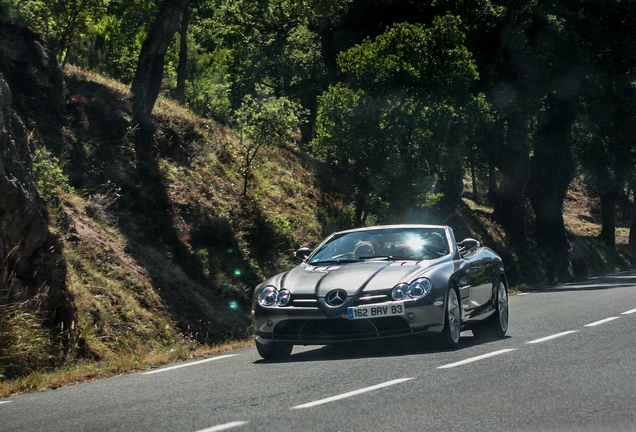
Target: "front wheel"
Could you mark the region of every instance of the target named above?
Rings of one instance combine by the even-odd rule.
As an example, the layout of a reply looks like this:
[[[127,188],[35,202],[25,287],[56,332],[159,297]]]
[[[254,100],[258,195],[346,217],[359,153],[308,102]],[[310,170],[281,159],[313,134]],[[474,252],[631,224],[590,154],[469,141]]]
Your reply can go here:
[[[495,313],[486,322],[477,327],[473,331],[474,335],[478,337],[485,337],[500,338],[504,337],[508,329],[509,317],[508,295],[506,285],[503,280],[500,280],[497,286],[494,298]]]
[[[293,349],[293,344],[289,343],[279,342],[273,342],[263,343],[256,340],[256,347],[259,354],[263,359],[268,360],[281,360],[286,358],[290,356]]]
[[[459,345],[461,330],[461,310],[458,293],[454,287],[450,287],[447,293],[445,312],[444,326],[440,337],[440,341],[443,347],[449,349],[456,349]]]

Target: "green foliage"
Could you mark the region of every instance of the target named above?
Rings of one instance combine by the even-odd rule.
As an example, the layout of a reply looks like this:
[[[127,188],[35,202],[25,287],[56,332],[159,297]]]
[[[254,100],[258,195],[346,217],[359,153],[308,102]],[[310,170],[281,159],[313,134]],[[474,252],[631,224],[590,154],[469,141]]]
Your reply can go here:
[[[478,76],[470,54],[462,43],[464,39],[458,18],[446,16],[435,19],[431,28],[415,24],[398,24],[373,40],[369,39],[339,55],[339,64],[348,81],[332,87],[320,97],[315,139],[310,145],[318,154],[343,168],[355,189],[357,223],[362,224],[366,208],[377,208],[380,203],[393,210],[406,209],[425,203],[439,181],[443,185],[460,183],[463,172],[462,148],[477,125],[485,121],[488,107],[483,96],[470,91]]]
[[[33,157],[33,171],[36,178],[40,193],[50,202],[54,202],[57,198],[58,194],[58,189],[67,192],[72,192],[73,188],[69,184],[68,176],[64,173],[60,166],[59,159],[51,154],[46,148],[35,150]]]
[[[371,90],[376,93],[383,93],[397,87],[413,92],[420,92],[420,96],[427,96],[434,100],[446,99],[469,98],[469,88],[478,76],[475,65],[467,48],[463,45],[465,37],[460,28],[460,20],[452,16],[436,17],[431,27],[427,28],[420,24],[399,23],[374,40],[367,39],[362,43],[340,54],[338,61],[340,68],[346,74],[351,86]]]
[[[327,77],[320,31],[322,26],[338,20],[351,1],[319,0],[300,2],[285,0],[222,0],[215,11],[213,39],[217,45],[228,49],[228,80],[230,84],[232,107],[236,109],[241,103],[243,97],[248,94],[253,94],[259,85],[266,85],[274,89],[277,96],[284,96],[299,100],[305,108],[310,108],[319,92],[326,87]]]
[[[145,27],[149,24],[140,17],[128,10],[123,10],[120,15],[109,14],[103,17],[86,37],[74,45],[74,50],[69,53],[69,60],[82,67],[104,73],[125,83],[131,83],[137,64],[139,55],[145,36]],[[153,13],[147,7],[146,13]]]
[[[186,96],[187,106],[194,112],[202,117],[214,119],[226,123],[231,120],[230,85],[226,80],[225,63],[226,52],[220,50],[211,54],[201,53],[190,57],[188,77],[193,77],[186,81]]]
[[[272,147],[283,144],[286,140],[290,139],[291,134],[299,126],[303,112],[298,105],[283,97],[274,97],[264,91],[256,96],[248,95],[244,97],[241,107],[236,111],[235,119],[241,138],[241,143],[244,153],[244,161],[241,171],[244,181],[243,195],[247,194],[247,185],[251,168],[259,149],[263,147]]]
[[[125,2],[118,2],[111,0],[3,0],[1,7],[19,23],[27,25],[42,33],[51,45],[61,63],[70,62],[85,68],[106,73],[125,82],[132,79],[145,33],[156,11],[156,2],[149,0],[136,0]]]
[[[66,59],[67,54],[72,45],[78,43],[93,31],[94,27],[106,13],[110,0],[24,0],[11,6],[12,12],[17,19],[26,23],[44,34],[54,49],[58,57],[63,63]]]

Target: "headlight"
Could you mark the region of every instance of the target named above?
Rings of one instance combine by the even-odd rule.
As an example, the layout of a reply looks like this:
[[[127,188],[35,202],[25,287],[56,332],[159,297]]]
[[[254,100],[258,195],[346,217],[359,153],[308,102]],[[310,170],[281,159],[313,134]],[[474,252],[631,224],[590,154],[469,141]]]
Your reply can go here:
[[[432,285],[431,281],[427,278],[419,278],[412,282],[408,287],[408,295],[415,299],[423,297],[427,295],[431,291]]]
[[[265,306],[272,306],[276,302],[278,295],[278,290],[272,285],[264,287],[258,296],[258,301],[260,305]]]
[[[396,300],[402,300],[407,296],[409,285],[403,282],[397,285],[392,289],[392,293],[391,294],[393,299]]]
[[[283,307],[281,306],[286,306],[289,302],[291,298],[291,293],[288,289],[284,289],[277,293],[278,294],[276,302],[277,305]]]

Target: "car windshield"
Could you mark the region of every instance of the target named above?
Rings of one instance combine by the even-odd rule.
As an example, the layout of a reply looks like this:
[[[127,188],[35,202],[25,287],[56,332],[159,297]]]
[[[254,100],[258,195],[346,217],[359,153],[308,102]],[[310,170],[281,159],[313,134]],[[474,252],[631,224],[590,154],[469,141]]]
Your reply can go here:
[[[447,254],[449,250],[444,230],[440,228],[392,228],[376,230],[349,232],[335,235],[319,247],[309,260],[309,264],[334,263],[342,263],[368,260],[391,259],[431,260]]]

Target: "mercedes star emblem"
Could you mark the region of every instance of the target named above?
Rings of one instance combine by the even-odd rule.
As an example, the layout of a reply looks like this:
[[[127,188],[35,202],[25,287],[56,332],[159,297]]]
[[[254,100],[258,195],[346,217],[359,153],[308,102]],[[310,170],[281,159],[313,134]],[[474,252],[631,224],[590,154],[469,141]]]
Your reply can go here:
[[[346,291],[342,289],[331,290],[326,296],[325,299],[326,304],[333,307],[341,306],[345,301],[347,297]]]

